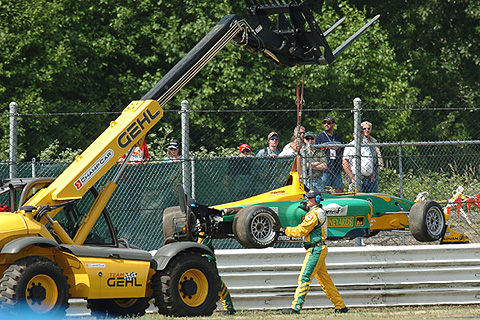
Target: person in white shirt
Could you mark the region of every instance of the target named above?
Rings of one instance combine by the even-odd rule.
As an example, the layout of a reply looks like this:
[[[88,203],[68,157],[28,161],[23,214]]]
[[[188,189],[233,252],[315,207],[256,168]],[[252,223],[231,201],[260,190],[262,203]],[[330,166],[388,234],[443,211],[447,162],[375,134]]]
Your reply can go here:
[[[300,148],[303,144],[303,141],[305,134],[306,131],[304,126],[295,126],[293,133],[293,135],[296,139],[298,135],[299,136]],[[286,144],[282,150],[282,152],[284,151],[288,153],[291,153],[291,150],[295,150],[295,148],[292,149],[291,144],[291,142],[290,142]],[[290,151],[287,149],[291,149]],[[299,129],[301,130],[298,130]]]
[[[358,191],[362,192],[365,186],[369,184],[371,179],[375,179],[374,164],[374,158],[371,152],[370,147],[361,147],[361,158],[360,162],[361,170],[361,187]],[[349,191],[353,191],[353,187],[355,186],[355,171],[356,161],[355,152],[354,141],[351,141],[345,149],[343,153],[342,166],[347,176],[349,177],[350,183]],[[361,137],[363,140],[363,131]]]
[[[292,157],[297,155],[298,154],[296,150],[297,146],[297,141],[296,143],[297,138],[296,136],[292,136],[290,140],[290,143],[285,146],[283,150],[278,156],[279,157]]]

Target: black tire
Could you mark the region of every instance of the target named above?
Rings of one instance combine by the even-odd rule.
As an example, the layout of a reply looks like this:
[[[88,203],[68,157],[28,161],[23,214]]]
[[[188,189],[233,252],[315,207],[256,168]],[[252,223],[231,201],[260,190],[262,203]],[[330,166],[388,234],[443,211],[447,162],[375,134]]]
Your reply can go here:
[[[411,207],[409,215],[409,225],[410,231],[416,240],[422,242],[429,242],[439,240],[442,236],[446,228],[445,217],[442,209],[440,205],[433,201],[421,201],[416,203]]]
[[[218,294],[219,288],[219,277],[214,260],[208,258],[199,252],[189,252],[181,252],[171,259],[166,268],[161,271],[157,271],[152,280],[155,302],[155,306],[158,307],[158,312],[164,315],[180,317],[189,316],[211,316],[216,308],[216,304],[219,298]]]
[[[233,231],[236,239],[240,244],[246,248],[264,248],[272,246],[277,240],[279,235],[278,228],[280,225],[280,221],[277,214],[274,211],[267,207],[257,205],[243,208],[236,215],[233,222]]]
[[[149,298],[128,298],[124,299],[87,299],[87,306],[91,311],[91,315],[99,318],[110,317],[139,317],[145,315],[146,310],[149,306]]]
[[[191,231],[196,222],[195,216],[191,210],[187,208],[187,213],[183,212],[180,206],[173,206],[165,209],[163,213],[163,228],[164,236],[166,243],[169,243],[177,241],[198,241],[198,236],[193,235]],[[176,230],[177,232],[176,225],[178,223],[187,225],[187,230],[186,234],[179,237],[175,235]]]
[[[50,317],[64,317],[69,306],[68,300],[70,298],[68,282],[62,268],[59,267],[57,263],[47,258],[38,256],[32,256],[20,259],[13,263],[3,272],[3,277],[0,281],[0,296],[2,309],[7,312],[27,314],[34,318],[39,315],[44,315]]]
[[[369,231],[368,235],[363,236],[364,238],[368,238],[376,236],[378,233],[379,235],[380,230],[369,230]]]

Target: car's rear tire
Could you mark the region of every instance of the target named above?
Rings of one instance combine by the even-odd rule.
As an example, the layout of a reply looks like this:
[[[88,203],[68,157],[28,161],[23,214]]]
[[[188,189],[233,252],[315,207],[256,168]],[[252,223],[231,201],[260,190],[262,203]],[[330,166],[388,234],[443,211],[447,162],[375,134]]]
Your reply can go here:
[[[442,236],[446,227],[445,216],[441,207],[439,204],[433,201],[421,201],[416,203],[411,207],[409,215],[409,225],[410,231],[416,240],[422,242],[430,242],[439,240]]]
[[[277,227],[280,227],[280,221],[277,214],[271,209],[267,207],[257,205],[243,208],[236,215],[233,222],[233,230],[236,240],[243,246],[247,248],[263,248],[272,246],[277,241],[279,234]]]

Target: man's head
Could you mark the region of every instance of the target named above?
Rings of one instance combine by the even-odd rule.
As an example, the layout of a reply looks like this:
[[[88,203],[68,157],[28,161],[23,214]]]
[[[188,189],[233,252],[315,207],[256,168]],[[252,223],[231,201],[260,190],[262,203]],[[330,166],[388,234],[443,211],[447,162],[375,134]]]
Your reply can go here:
[[[320,192],[319,191],[315,189],[312,189],[307,192],[308,193],[303,194],[307,201],[307,207],[312,207],[319,204],[323,199]]]
[[[277,148],[279,140],[279,136],[278,133],[274,132],[270,132],[267,139],[268,140],[268,144],[271,149],[274,150]]]
[[[300,137],[303,139],[304,136],[306,131],[305,128],[306,127],[300,126],[296,126],[294,129],[294,136],[297,136],[299,131],[300,134]],[[301,130],[298,131],[298,129],[299,129]]]
[[[315,142],[315,133],[310,131],[308,132],[306,132],[305,137],[305,143],[307,143],[314,144]]]
[[[361,123],[362,131],[363,135],[368,138],[370,136],[372,128],[372,124],[369,122],[367,121],[365,121]]]
[[[246,156],[251,154],[251,149],[249,145],[247,144],[241,144],[239,148],[240,156]]]
[[[331,116],[326,116],[322,122],[324,127],[324,130],[328,132],[333,132],[333,130],[335,126],[335,119]]]
[[[167,148],[168,148],[168,154],[175,157],[182,154],[181,151],[181,146],[178,140],[172,140],[169,144]]]

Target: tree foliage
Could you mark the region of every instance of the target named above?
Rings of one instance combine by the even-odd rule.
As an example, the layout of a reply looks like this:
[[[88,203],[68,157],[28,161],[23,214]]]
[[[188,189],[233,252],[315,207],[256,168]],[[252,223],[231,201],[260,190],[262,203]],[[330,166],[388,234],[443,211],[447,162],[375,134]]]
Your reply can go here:
[[[9,101],[16,101],[20,107],[19,113],[47,113],[84,111],[79,106],[91,105],[91,111],[121,111],[131,100],[138,99],[169,71],[199,40],[227,14],[247,15],[242,0],[124,0],[116,1],[100,0],[96,2],[84,0],[2,0],[0,4],[0,97],[5,115]],[[374,15],[381,14],[380,22],[375,24],[332,64],[327,66],[306,66],[305,91],[306,107],[317,109],[348,104],[358,95],[369,108],[421,106],[431,108],[441,104],[456,105],[460,103],[472,106],[478,105],[480,93],[480,55],[480,10],[475,0],[415,2],[403,0],[376,1],[342,0],[310,1],[319,26],[325,30],[344,15],[347,21],[327,38],[332,48],[336,47]],[[277,68],[259,55],[255,56],[231,43],[214,58],[173,100],[166,108],[176,108],[186,98],[194,109],[251,110],[257,107],[291,102],[291,108],[295,108],[295,87],[303,68]],[[237,123],[237,127],[227,127],[228,120],[212,114],[195,113],[191,118],[192,131],[196,133],[192,143],[192,150],[213,150],[220,145],[233,146],[244,140],[262,141],[270,129],[283,130],[284,137],[291,133],[291,128],[269,128],[269,114],[233,113],[230,120]],[[99,134],[106,127],[89,124],[65,125],[58,117],[50,116],[46,122],[41,118],[21,122],[21,149],[27,159],[38,155],[55,141],[65,148],[85,148],[92,140],[73,146],[82,136]],[[470,138],[478,133],[478,126],[470,126],[453,115],[448,119],[438,119],[443,125],[436,131],[423,133],[413,114],[402,112],[397,115],[387,112],[378,112],[372,121],[376,124],[376,133],[381,140],[418,139],[423,135],[430,140],[443,134],[440,128],[453,128],[458,138]],[[8,122],[3,120],[0,124],[0,150],[8,150]],[[167,122],[158,139],[179,138]],[[320,128],[321,116],[303,119],[310,128]],[[105,115],[101,119],[106,125],[113,115]],[[36,136],[35,141],[25,140],[26,133]],[[347,135],[353,128],[345,126],[342,133]],[[9,153],[1,152],[0,159],[6,159]],[[346,115],[338,114],[340,122]]]

